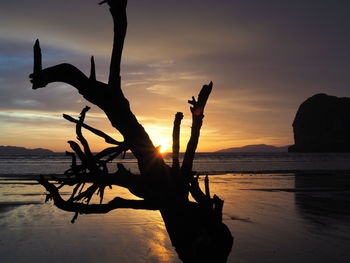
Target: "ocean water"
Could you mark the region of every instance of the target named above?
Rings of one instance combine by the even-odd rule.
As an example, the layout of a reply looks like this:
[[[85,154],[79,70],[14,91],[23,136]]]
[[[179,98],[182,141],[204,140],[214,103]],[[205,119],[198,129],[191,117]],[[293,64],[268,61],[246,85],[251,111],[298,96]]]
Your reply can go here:
[[[211,174],[244,173],[266,173],[310,171],[350,171],[350,153],[254,153],[197,153],[194,163],[194,170],[202,174]],[[71,158],[62,153],[46,156],[0,156],[0,176],[13,175],[57,174],[61,174],[70,167],[71,162]],[[131,154],[127,154],[124,159],[117,159],[108,165],[112,172],[116,167],[116,163],[122,163],[134,173],[138,173],[137,163],[136,159]],[[171,164],[171,154],[165,154],[164,156],[166,163]]]
[[[277,263],[284,262],[315,262],[320,263],[335,262],[346,263],[350,261],[350,154],[301,154],[289,153],[257,154],[199,153],[196,158],[194,167],[200,174],[210,174],[210,188],[212,194],[216,194],[225,201],[223,216],[224,223],[230,228],[235,240],[228,262],[256,263],[265,262]],[[0,262],[52,262],[104,262],[149,263],[168,262],[180,262],[172,246],[160,215],[158,211],[115,210],[107,214],[99,215],[80,215],[76,223],[71,225],[73,214],[59,210],[51,203],[44,203],[45,191],[35,180],[38,174],[60,174],[70,166],[70,159],[62,154],[57,154],[50,156],[0,156]],[[114,188],[106,192],[107,200],[117,196],[133,198],[127,190]],[[117,160],[136,173],[137,164],[130,154],[123,160]],[[60,190],[63,197],[68,197],[71,190],[67,187]],[[111,170],[116,166],[115,162],[110,164]],[[167,163],[171,161],[170,156],[166,156]]]

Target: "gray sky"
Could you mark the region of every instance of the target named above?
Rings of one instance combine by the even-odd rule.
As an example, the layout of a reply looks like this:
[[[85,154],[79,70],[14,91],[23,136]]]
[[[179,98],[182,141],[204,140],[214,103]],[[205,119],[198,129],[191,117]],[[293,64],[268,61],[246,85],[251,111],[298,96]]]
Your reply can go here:
[[[190,121],[188,98],[197,94],[203,84],[214,81],[214,89],[208,103],[199,150],[208,151],[231,147],[261,143],[280,145],[293,144],[293,137],[291,125],[298,106],[307,98],[317,93],[325,93],[338,96],[349,96],[350,64],[349,48],[350,44],[349,25],[350,2],[345,0],[295,1],[227,0],[216,1],[182,0],[175,1],[157,0],[129,0],[128,11],[129,24],[123,59],[122,75],[124,90],[136,115],[155,140],[155,144],[170,144],[173,116],[178,111],[184,111],[185,119],[182,129],[182,151],[189,133]],[[32,91],[28,77],[32,69],[32,47],[36,38],[40,39],[43,52],[43,65],[50,66],[64,62],[72,63],[88,74],[90,56],[95,55],[98,79],[103,81],[107,79],[112,35],[112,21],[106,6],[98,6],[96,0],[52,0],[48,1],[38,0],[25,1],[13,0],[0,0],[0,129],[0,145],[12,145],[32,147],[43,147],[60,150],[67,148],[65,141],[74,138],[74,127],[61,118],[62,112],[77,115],[87,103],[74,89],[61,83],[49,85],[46,89]],[[100,111],[95,106],[87,118],[88,122],[111,133],[115,133]],[[101,141],[95,141],[96,150],[104,146]]]

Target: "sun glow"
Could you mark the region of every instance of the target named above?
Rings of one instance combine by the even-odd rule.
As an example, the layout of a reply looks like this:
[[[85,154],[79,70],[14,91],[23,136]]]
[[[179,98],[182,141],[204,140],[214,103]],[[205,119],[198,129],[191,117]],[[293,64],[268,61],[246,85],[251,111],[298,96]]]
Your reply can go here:
[[[150,137],[152,141],[154,146],[158,148],[159,153],[164,154],[162,153],[171,152],[172,144],[172,129],[168,127],[162,125],[152,124],[150,125],[144,124],[145,129]]]
[[[160,137],[156,137],[158,138],[155,138],[154,142],[157,148],[158,147],[159,147],[159,151],[160,153],[164,153],[170,151],[172,145],[171,144],[170,140],[165,138]]]

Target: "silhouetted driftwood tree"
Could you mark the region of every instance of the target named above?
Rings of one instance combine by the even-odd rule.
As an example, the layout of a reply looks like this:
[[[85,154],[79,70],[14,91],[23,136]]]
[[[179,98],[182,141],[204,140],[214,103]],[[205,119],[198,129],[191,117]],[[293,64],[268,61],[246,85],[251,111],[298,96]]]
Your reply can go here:
[[[78,119],[64,114],[65,119],[76,124],[76,132],[80,145],[72,140],[68,142],[74,152],[67,152],[72,158],[71,168],[65,172],[65,177],[55,180],[59,183],[58,187],[42,177],[39,182],[48,190],[46,201],[52,199],[58,208],[75,213],[73,223],[79,214],[104,213],[120,208],[159,210],[162,216],[170,238],[180,258],[185,262],[225,262],[232,248],[233,238],[227,226],[222,223],[223,201],[215,195],[210,197],[208,176],[205,180],[205,193],[199,188],[198,177],[192,168],[203,119],[205,106],[212,89],[213,84],[204,85],[196,100],[193,96],[189,102],[191,106],[192,122],[191,134],[181,166],[179,159],[179,142],[180,126],[183,114],[178,112],[175,117],[173,133],[173,162],[171,167],[166,164],[144,129],[130,109],[128,100],[124,96],[121,87],[120,68],[122,52],[127,25],[127,19],[126,10],[127,0],[109,0],[98,3],[109,5],[114,24],[114,36],[108,83],[102,83],[96,79],[94,58],[91,58],[91,73],[89,78],[71,64],[61,64],[43,69],[41,63],[41,52],[38,39],[34,46],[34,71],[30,76],[34,89],[42,88],[53,82],[63,82],[75,87],[84,98],[102,109],[112,124],[123,136],[124,141],[120,142],[112,138],[103,132],[83,123],[89,107],[83,109]],[[127,151],[131,151],[137,160],[140,174],[133,174],[119,163],[117,171],[110,172],[106,164]],[[143,200],[129,200],[118,197],[107,203],[103,203],[105,187],[117,186],[126,188],[134,195]],[[92,153],[88,143],[82,133],[82,128],[86,129],[98,136],[102,137],[111,146],[96,154]],[[72,186],[71,196],[66,200],[62,198],[59,192],[60,187],[67,186]],[[89,204],[94,193],[100,196],[100,204]],[[194,201],[189,201],[189,194],[193,197]]]

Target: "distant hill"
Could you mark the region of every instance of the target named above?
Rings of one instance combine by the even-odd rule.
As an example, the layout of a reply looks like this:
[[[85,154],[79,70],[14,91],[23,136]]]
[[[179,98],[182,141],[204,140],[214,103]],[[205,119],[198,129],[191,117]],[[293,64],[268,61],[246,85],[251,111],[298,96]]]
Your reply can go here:
[[[0,146],[0,155],[47,155],[54,154],[54,152],[50,150],[46,149],[39,148],[33,149],[28,149],[23,147],[9,146]]]
[[[266,153],[273,152],[288,152],[288,148],[289,146],[276,147],[276,146],[261,144],[257,144],[259,145],[249,145],[241,147],[236,147],[220,150],[216,152],[235,152],[239,153],[256,152]]]

